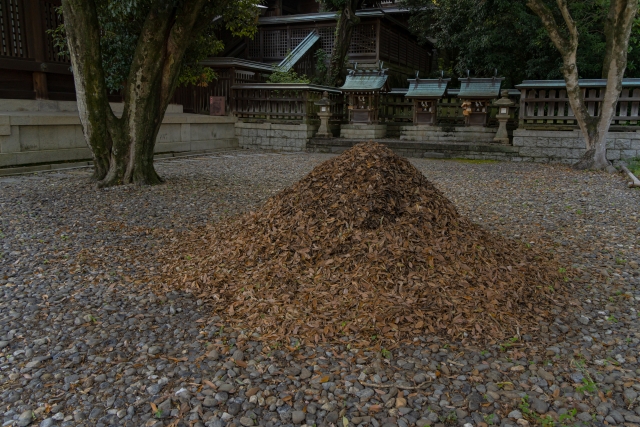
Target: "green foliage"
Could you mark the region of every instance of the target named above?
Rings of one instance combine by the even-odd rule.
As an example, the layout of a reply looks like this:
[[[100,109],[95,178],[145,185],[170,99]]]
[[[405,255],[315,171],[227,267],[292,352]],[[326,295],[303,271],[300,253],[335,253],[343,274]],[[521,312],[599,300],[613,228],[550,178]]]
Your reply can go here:
[[[276,68],[275,71],[272,73],[267,81],[270,83],[304,83],[306,84],[311,82],[306,75],[299,76],[292,67],[289,71],[286,71]]]
[[[514,336],[507,341],[503,343],[498,346],[501,352],[504,352],[515,344],[519,340],[518,336]]]
[[[47,35],[50,36],[53,42],[53,48],[57,51],[57,55],[63,58],[67,58],[69,55],[69,51],[66,39],[64,24],[62,24],[54,29],[50,29],[46,31]],[[55,13],[60,16],[62,15],[62,7],[60,6],[55,8]]]
[[[636,157],[628,161],[628,168],[636,177],[640,177],[640,157]]]
[[[576,391],[583,393],[595,393],[597,390],[597,386],[592,378],[586,368],[586,362],[582,355],[580,358],[572,360],[572,365],[576,368],[581,372],[583,376],[582,381],[583,385],[576,387]]]
[[[326,75],[328,71],[327,62],[328,56],[327,52],[323,49],[319,49],[315,52],[314,56],[316,60],[315,75],[312,80],[314,84],[323,84]]]
[[[521,400],[519,408],[525,418],[543,427],[566,427],[573,426],[573,422],[577,413],[575,408],[558,417],[558,422],[554,421],[550,415],[542,416],[530,408],[529,402],[529,398],[526,394]]]
[[[562,62],[559,54],[551,42],[538,17],[526,7],[526,0],[402,0],[411,11],[410,27],[422,39],[435,38],[440,57],[439,64],[441,69],[453,76],[466,76],[466,69],[474,76],[493,76],[496,68],[499,75],[506,77],[505,86],[510,87],[526,79],[563,79],[560,69]],[[604,24],[609,4],[609,0],[576,0],[569,3],[572,15],[578,26],[579,42],[577,63],[581,78],[601,78],[605,47]],[[637,18],[631,38],[626,77],[640,77],[640,18]],[[550,10],[557,11],[556,2],[549,2]],[[557,21],[562,23],[562,18],[558,16]]]
[[[589,377],[587,379],[586,377],[582,379],[582,381],[583,385],[576,387],[576,391],[583,393],[585,392],[594,393],[597,391],[597,387],[594,381]]]
[[[102,61],[108,90],[116,92],[123,88],[124,83],[128,77],[131,65],[139,40],[139,36],[147,18],[155,4],[155,0],[105,0],[96,2],[101,38]],[[205,85],[217,76],[212,70],[201,66],[199,62],[204,58],[215,55],[224,49],[224,43],[216,37],[224,29],[239,37],[253,37],[257,30],[257,10],[255,6],[261,0],[223,0],[208,3],[202,14],[203,19],[207,19],[211,16],[218,16],[205,29],[193,39],[185,54],[179,78],[179,85],[196,84]],[[69,55],[64,24],[48,32],[61,56]],[[168,0],[174,2],[177,9],[181,7],[182,0]],[[62,10],[58,8],[56,13],[61,14]]]

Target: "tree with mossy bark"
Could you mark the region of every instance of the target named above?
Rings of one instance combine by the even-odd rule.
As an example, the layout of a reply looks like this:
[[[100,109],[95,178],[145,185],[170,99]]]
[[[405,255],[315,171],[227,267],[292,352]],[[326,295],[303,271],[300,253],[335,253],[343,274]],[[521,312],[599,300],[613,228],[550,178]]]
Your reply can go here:
[[[339,82],[341,78],[346,58],[350,47],[352,34],[355,27],[359,22],[359,18],[356,15],[356,11],[362,7],[364,0],[325,0],[325,5],[337,10],[338,16],[335,33],[335,40],[327,74],[325,78],[325,84],[332,86],[336,86]]]
[[[216,26],[223,25],[236,36],[254,36],[256,29],[258,12],[256,0],[62,0],[64,30],[56,32],[64,35],[73,70],[79,114],[86,140],[93,153],[95,170],[93,177],[101,187],[128,183],[156,184],[162,181],[154,169],[153,160],[155,142],[168,105],[178,84],[184,82],[207,84],[213,76],[211,71],[198,66],[198,61],[221,50],[223,46],[215,37]],[[116,116],[109,105],[108,94],[114,91],[121,92],[124,104],[122,115]]]
[[[609,6],[604,29],[606,44],[602,75],[606,82],[600,109],[597,116],[590,114],[585,103],[584,94],[579,84],[579,71],[577,65],[577,53],[579,36],[577,26],[571,14],[568,0],[555,0],[555,6],[551,7],[547,2],[552,0],[528,0],[527,5],[541,20],[552,42],[562,57],[562,71],[566,84],[569,102],[586,142],[586,152],[574,166],[579,169],[603,169],[611,165],[606,158],[606,139],[622,87],[622,81],[627,64],[630,35],[638,9],[638,0],[609,0]]]

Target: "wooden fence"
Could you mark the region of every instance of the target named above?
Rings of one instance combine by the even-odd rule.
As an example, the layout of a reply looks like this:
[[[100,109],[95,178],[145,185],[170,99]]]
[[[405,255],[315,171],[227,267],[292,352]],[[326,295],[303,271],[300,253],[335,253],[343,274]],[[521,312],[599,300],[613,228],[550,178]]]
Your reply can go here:
[[[226,111],[230,111],[231,105],[231,89],[235,84],[255,83],[259,83],[263,82],[266,75],[258,71],[253,71],[243,68],[230,67],[226,68],[212,67],[218,77],[208,84],[196,85],[189,85],[177,88],[172,99],[171,103],[183,105],[183,109],[185,113],[208,114],[210,105],[209,100],[211,96],[225,97],[226,101]]]
[[[404,98],[407,89],[393,89],[391,92],[381,95],[380,102],[380,121],[390,126],[398,126],[411,124],[413,120],[413,100]],[[450,94],[438,100],[437,106],[438,112],[438,118],[437,125],[447,127],[464,126],[464,119],[461,106],[462,101],[456,97],[458,90],[452,89]],[[518,95],[517,91],[511,91],[510,98],[513,101],[516,108],[512,110],[512,118],[507,125],[511,130],[517,126],[518,108]],[[498,108],[494,106],[490,106],[488,123],[488,127],[498,127],[498,122],[496,116],[498,112]]]
[[[520,105],[519,127],[527,129],[542,128],[578,128],[574,113],[569,103],[564,80],[556,81],[525,81],[521,84],[516,86],[521,92]],[[623,79],[623,86],[611,124],[612,128],[637,127],[640,123],[640,79]],[[596,116],[600,115],[601,105],[604,98],[605,80],[598,79],[579,81],[589,114]]]
[[[318,107],[313,103],[321,98],[324,91],[328,92],[330,100],[335,103],[330,107],[333,114],[330,120],[338,123],[343,122],[345,115],[345,106],[341,92],[335,88],[306,84],[244,84],[231,87],[233,94],[231,100],[233,114],[243,121],[254,122],[291,123],[291,124],[308,123],[317,120]]]

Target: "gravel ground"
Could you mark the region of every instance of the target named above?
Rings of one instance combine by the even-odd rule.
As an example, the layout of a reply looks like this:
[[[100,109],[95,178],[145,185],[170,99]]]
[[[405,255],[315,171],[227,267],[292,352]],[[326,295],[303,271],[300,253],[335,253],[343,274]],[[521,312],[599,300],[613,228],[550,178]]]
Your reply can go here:
[[[532,342],[527,335],[483,349],[464,347],[425,336],[392,349],[306,346],[297,348],[261,342],[224,327],[224,319],[210,317],[207,305],[195,295],[175,292],[155,296],[138,277],[144,269],[157,268],[152,259],[140,260],[134,254],[161,244],[152,229],[171,228],[179,231],[252,209],[271,195],[298,180],[329,155],[313,154],[280,155],[249,152],[231,153],[159,162],[156,167],[168,183],[152,188],[129,186],[97,191],[87,181],[88,169],[0,178],[0,405],[3,425],[78,426],[180,426],[371,425],[376,426],[471,425],[640,425],[640,367],[637,360],[640,335],[636,306],[640,298],[640,191],[627,189],[622,176],[574,171],[563,166],[508,163],[484,163],[415,159],[413,163],[453,201],[462,213],[495,232],[555,251],[566,266],[567,279],[574,288],[572,299],[553,324],[542,325],[542,342]]]

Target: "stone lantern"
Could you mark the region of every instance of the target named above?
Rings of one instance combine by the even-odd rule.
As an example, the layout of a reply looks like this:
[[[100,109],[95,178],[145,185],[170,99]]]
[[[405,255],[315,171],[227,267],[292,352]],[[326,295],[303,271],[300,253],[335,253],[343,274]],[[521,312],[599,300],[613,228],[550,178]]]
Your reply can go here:
[[[329,120],[332,114],[331,109],[332,101],[329,100],[329,96],[327,91],[323,92],[323,97],[319,100],[314,102],[314,105],[318,106],[318,111],[317,113],[320,119],[320,126],[315,136],[319,138],[332,138],[333,136],[329,128]]]
[[[514,104],[508,97],[509,91],[507,90],[501,90],[501,98],[493,103],[498,108],[498,112],[496,117],[499,122],[499,127],[497,132],[494,138],[494,141],[499,142],[506,145],[510,145],[510,142],[507,130],[507,123],[510,118],[511,108]]]

